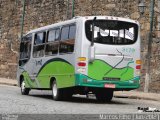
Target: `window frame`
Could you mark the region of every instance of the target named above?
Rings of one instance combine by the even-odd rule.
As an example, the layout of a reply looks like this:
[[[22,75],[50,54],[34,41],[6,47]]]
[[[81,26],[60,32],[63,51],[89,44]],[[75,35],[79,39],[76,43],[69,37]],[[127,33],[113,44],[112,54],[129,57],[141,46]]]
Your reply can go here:
[[[71,26],[75,26],[75,30],[76,28],[76,24],[72,24],[68,26],[70,27],[69,28],[68,39],[73,39],[75,38],[70,38],[70,28]],[[75,32],[74,36],[76,39],[76,29]]]
[[[34,44],[32,45],[37,46],[43,44],[45,44],[46,40],[46,35],[47,34],[46,31],[37,31],[39,32],[35,32],[34,37]],[[43,33],[43,37],[45,37],[45,38],[42,39],[44,39],[43,43],[37,44],[35,44],[35,38],[36,34],[40,34],[38,33]],[[44,35],[45,32],[45,36]]]
[[[46,42],[47,43],[54,42],[55,41],[59,41],[60,39],[61,30],[60,27],[54,27],[56,28],[48,29],[46,33],[47,33]],[[55,31],[59,30],[59,35],[58,39],[56,39],[53,41],[48,41],[49,32],[53,30],[55,30]],[[55,32],[55,34],[56,34],[56,33]]]
[[[33,58],[40,58],[45,56],[45,51],[46,43],[47,35],[47,31],[46,30],[42,30],[42,31],[35,32],[34,36],[33,45],[33,49],[32,56]],[[34,47],[38,47],[39,46],[43,46],[44,47],[43,52],[43,56],[40,56],[36,57],[38,56],[35,57],[34,54]],[[43,42],[44,43],[39,44],[35,44],[35,38],[36,34],[38,34],[39,33],[43,33],[43,37],[46,37],[42,39],[44,39]]]
[[[124,21],[116,20],[116,22],[118,22],[132,24],[134,25],[135,36],[133,37],[135,37],[132,43],[124,43],[120,44],[114,43],[115,44],[111,43],[102,43],[94,41],[94,43],[98,44],[109,45],[117,45],[115,46],[124,45],[131,45],[135,44],[138,40],[139,32],[139,28],[138,24],[134,23],[135,22]],[[85,36],[88,41],[89,41],[90,43],[92,38],[89,39],[89,35],[87,35],[87,32],[86,27],[89,22],[93,23],[92,22],[92,20],[86,20],[84,24],[85,24],[85,28],[84,26],[85,32]],[[99,21],[107,21],[105,22],[110,21],[111,21],[111,22],[115,20],[110,20],[100,19],[96,20]],[[125,32],[124,33],[124,37],[126,35],[125,31],[126,33],[125,28],[124,30]],[[111,30],[112,29],[109,29],[109,33]],[[123,40],[128,40],[126,38]],[[111,35],[107,36],[110,37],[110,36]]]
[[[47,35],[46,36],[45,48],[45,52],[44,50],[45,53],[45,56],[54,56],[59,54],[59,46],[60,42],[58,41],[60,41],[61,29],[60,27],[54,27],[56,28],[49,29],[46,31]],[[54,43],[58,43],[58,50],[56,54],[47,55],[46,52],[46,46],[49,44],[53,44]],[[53,41],[48,41],[49,32],[53,30],[55,30],[55,36],[56,34],[57,29],[59,32],[59,37]]]
[[[75,41],[76,39],[76,34],[77,30],[74,31],[76,31],[75,34],[75,38],[73,38],[71,39],[69,37],[70,33],[69,35],[70,31],[70,26],[75,26],[76,29],[77,27],[76,23],[72,23],[70,24],[62,25],[60,34],[59,45],[59,54],[71,54],[75,52],[75,43],[74,44],[73,52],[66,52],[62,53],[64,52],[60,53],[60,46],[61,40],[62,42],[67,40],[72,40],[73,39]],[[68,33],[68,37],[69,38],[65,39],[62,40],[61,34],[62,34],[62,30],[65,26],[66,28],[68,25],[69,28]]]
[[[69,27],[68,32],[68,37],[66,38],[69,38],[69,31],[70,29],[69,24],[67,25],[65,25],[61,27],[60,37],[60,41],[68,40],[69,39],[64,39],[62,40],[62,29],[66,27]]]
[[[23,37],[20,43],[19,53],[20,53],[20,55],[19,55],[19,66],[26,64],[31,59],[31,55],[32,55],[32,37],[33,37],[33,34],[31,33],[24,36]],[[24,43],[26,44],[28,42],[31,45],[29,46],[29,50],[27,50],[27,52],[25,54],[29,54],[28,57],[25,57],[23,58],[23,57],[21,57],[21,54],[22,52],[21,52],[21,44]],[[28,36],[28,39],[30,37],[30,40],[24,40],[24,38],[26,38]],[[26,43],[25,42],[26,42]],[[30,42],[30,43],[29,42]],[[27,46],[28,47],[28,46]],[[24,52],[24,51],[23,51]],[[25,61],[25,62],[24,62]],[[23,63],[23,64],[22,64]]]

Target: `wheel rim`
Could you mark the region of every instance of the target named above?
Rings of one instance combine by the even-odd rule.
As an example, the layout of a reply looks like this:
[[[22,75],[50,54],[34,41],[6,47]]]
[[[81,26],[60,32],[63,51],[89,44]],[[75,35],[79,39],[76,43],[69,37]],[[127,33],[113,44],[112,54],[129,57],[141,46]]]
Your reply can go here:
[[[57,85],[55,83],[53,86],[52,93],[53,91],[53,95],[54,97],[57,96]]]
[[[25,82],[23,81],[21,85],[21,87],[22,93],[25,89]]]

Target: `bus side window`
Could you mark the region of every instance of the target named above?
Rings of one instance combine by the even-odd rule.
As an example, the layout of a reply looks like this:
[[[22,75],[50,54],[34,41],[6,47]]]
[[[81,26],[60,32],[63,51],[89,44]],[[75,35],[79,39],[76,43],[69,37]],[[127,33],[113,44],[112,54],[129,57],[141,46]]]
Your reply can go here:
[[[59,41],[57,41],[59,38],[60,29],[55,29],[53,30],[49,30],[48,33],[48,37],[46,45],[45,55],[51,55],[59,53],[58,52]]]
[[[33,52],[33,56],[34,58],[39,57],[43,57],[44,55],[44,48],[45,44],[46,32],[39,32],[41,33],[36,33],[34,37],[34,41]]]
[[[24,37],[23,38],[20,44],[20,55],[19,66],[23,65],[30,59],[31,51],[31,47],[32,35],[30,34]]]
[[[70,39],[75,39],[76,27],[77,26],[73,25],[71,27],[70,25],[69,38]]]
[[[68,26],[62,27],[61,33],[61,37],[60,44],[59,52],[63,54],[64,53],[72,53],[74,50],[75,39],[76,27],[75,25],[70,25]]]

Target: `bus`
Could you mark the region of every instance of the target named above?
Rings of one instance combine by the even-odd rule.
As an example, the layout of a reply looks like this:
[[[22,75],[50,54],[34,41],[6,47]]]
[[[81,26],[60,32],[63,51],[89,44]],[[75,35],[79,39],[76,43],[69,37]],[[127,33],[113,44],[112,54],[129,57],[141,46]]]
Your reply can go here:
[[[96,99],[99,101],[112,101],[114,91],[127,91],[139,88],[140,86],[140,71],[141,67],[140,52],[140,26],[137,21],[126,18],[117,17],[111,16],[84,16],[82,17],[75,17],[71,19],[29,31],[22,39],[20,45],[19,63],[17,75],[18,85],[21,89],[22,95],[28,95],[31,89],[44,90],[52,90],[52,95],[54,100],[64,100],[70,98],[75,94],[86,95],[91,94],[95,94]]]

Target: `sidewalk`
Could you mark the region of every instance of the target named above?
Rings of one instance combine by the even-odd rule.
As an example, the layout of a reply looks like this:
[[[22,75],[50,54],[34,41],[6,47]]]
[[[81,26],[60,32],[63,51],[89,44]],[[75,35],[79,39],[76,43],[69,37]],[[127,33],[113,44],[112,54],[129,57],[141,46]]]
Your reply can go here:
[[[17,86],[17,80],[10,79],[4,78],[0,78],[0,84],[9,85],[13,86]]]
[[[121,98],[125,98],[138,99],[151,100],[156,101],[160,101],[160,92],[159,94],[157,93],[146,93],[134,90],[130,91],[120,91],[114,92],[114,97]]]
[[[118,91],[114,92],[114,97],[119,98],[124,98],[139,99],[152,100],[156,101],[160,101],[160,92],[159,94],[157,93],[146,93],[134,90],[130,91]],[[2,78],[0,78],[0,84],[9,85],[13,86],[17,86],[17,80]]]

